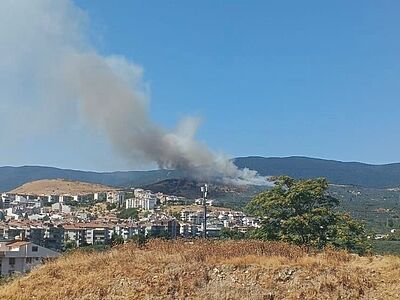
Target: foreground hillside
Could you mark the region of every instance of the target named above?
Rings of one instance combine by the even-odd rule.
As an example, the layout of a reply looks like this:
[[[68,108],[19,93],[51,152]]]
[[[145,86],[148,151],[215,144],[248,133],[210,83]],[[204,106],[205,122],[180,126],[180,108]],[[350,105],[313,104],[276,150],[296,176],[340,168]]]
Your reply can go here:
[[[101,253],[76,252],[49,263],[26,276],[0,287],[0,299],[182,299],[400,299],[400,258],[388,256],[380,257],[360,257],[340,252],[329,251],[318,254],[308,254],[299,248],[281,243],[267,243],[251,241],[227,242],[173,242],[153,240],[141,249],[133,245],[126,245]]]
[[[67,194],[71,195],[88,194],[98,192],[105,192],[109,191],[114,190],[114,188],[102,185],[76,181],[72,181],[60,179],[52,179],[50,180],[40,180],[27,183],[9,192],[11,193],[18,194],[38,195]]]

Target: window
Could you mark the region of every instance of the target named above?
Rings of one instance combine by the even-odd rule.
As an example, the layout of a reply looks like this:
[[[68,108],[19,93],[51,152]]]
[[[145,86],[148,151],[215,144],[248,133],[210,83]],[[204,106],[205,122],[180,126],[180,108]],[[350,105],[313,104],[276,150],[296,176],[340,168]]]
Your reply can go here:
[[[27,257],[26,259],[26,263],[29,263],[27,264],[32,263],[32,257]]]
[[[15,265],[15,258],[9,258],[9,264],[11,265]]]
[[[32,252],[38,252],[38,246],[32,246]]]

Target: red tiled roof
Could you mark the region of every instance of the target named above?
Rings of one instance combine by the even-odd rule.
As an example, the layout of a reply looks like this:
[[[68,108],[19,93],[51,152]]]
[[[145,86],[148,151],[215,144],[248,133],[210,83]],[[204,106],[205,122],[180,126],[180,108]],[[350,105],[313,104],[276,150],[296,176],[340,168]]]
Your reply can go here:
[[[18,247],[23,246],[29,244],[30,244],[30,242],[24,241],[13,241],[11,242],[6,244],[6,246],[11,247]]]

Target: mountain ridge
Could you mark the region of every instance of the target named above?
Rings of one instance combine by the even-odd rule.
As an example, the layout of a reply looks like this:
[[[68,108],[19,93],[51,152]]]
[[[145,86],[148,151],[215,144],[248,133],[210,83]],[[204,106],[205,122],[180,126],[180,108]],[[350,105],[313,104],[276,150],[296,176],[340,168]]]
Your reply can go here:
[[[233,159],[234,163],[240,168],[248,168],[256,170],[263,176],[267,176],[288,175],[297,178],[326,177],[332,184],[342,184],[373,188],[392,188],[400,186],[400,163],[393,163],[377,165],[358,162],[347,162],[317,158],[313,158],[301,156],[277,157],[248,156],[246,157],[238,157]],[[139,186],[144,186],[158,182],[167,179],[178,179],[191,177],[184,172],[176,170],[123,171],[105,172],[85,171],[44,166],[22,166],[18,167],[8,166],[0,167],[0,191],[5,192],[13,189],[25,183],[37,180],[46,179],[59,179],[74,180],[107,185],[116,187]]]
[[[257,171],[263,176],[275,176],[284,174],[296,178],[326,177],[331,183],[338,184],[354,185],[363,187],[376,188],[388,188],[400,186],[400,163],[394,163],[378,165],[355,162],[346,162],[331,160],[298,156],[284,157],[270,157],[251,156],[247,157],[239,157],[234,159],[235,164],[240,168],[246,167]]]

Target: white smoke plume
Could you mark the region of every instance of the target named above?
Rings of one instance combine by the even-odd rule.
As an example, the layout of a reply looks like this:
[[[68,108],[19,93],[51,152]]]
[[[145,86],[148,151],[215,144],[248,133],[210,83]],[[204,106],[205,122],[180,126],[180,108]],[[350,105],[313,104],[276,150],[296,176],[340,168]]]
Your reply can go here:
[[[213,153],[206,145],[196,140],[195,136],[199,123],[198,119],[189,117],[182,120],[174,130],[168,130],[160,126],[149,118],[149,94],[148,89],[142,77],[142,68],[130,62],[121,56],[103,56],[92,46],[86,33],[87,16],[69,0],[45,0],[23,1],[5,0],[1,2],[0,19],[0,78],[7,82],[7,78],[17,76],[33,85],[41,100],[34,103],[24,103],[24,107],[30,108],[34,111],[62,107],[74,101],[88,124],[105,133],[117,153],[128,160],[139,160],[156,163],[160,168],[185,170],[197,177],[218,179],[235,184],[267,184],[266,178],[258,176],[257,172],[248,169],[240,170],[226,157]],[[23,87],[15,87],[16,90]]]

